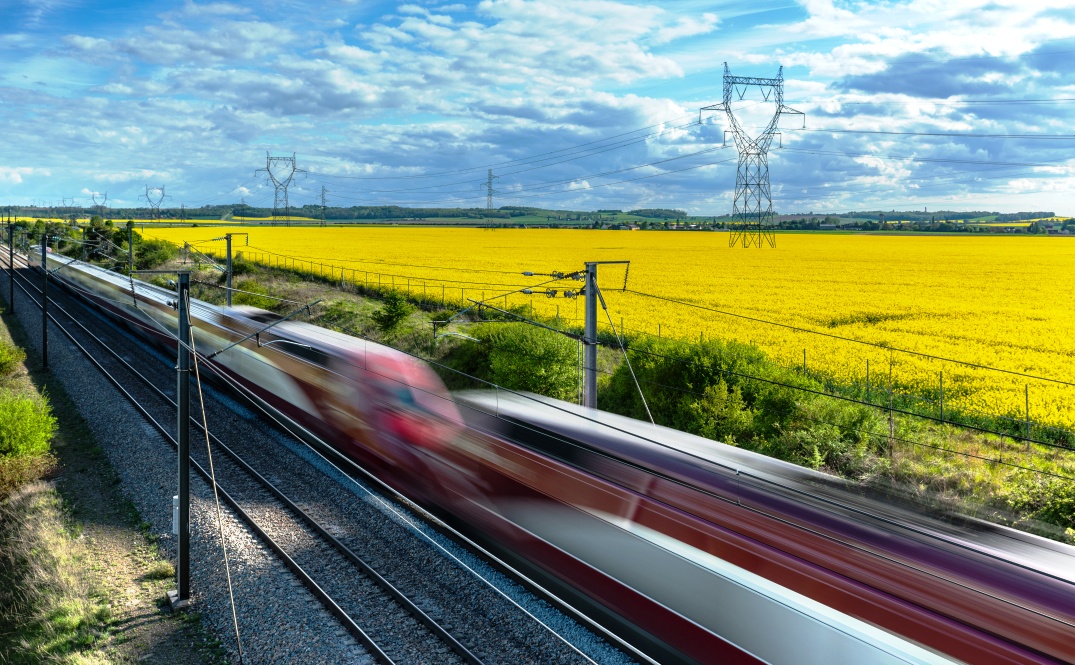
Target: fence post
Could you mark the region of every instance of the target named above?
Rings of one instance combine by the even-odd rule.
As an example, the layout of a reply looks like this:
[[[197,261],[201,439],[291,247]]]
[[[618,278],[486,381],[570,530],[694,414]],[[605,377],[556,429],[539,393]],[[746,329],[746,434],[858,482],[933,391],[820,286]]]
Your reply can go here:
[[[1026,383],[1025,388],[1025,430],[1026,450],[1029,451],[1030,447],[1030,428],[1029,405],[1029,387]]]
[[[944,422],[944,399],[943,376],[943,371],[939,371],[939,408],[940,420]]]
[[[866,362],[866,371],[867,403],[871,402],[871,384],[870,371],[869,360],[867,357]]]
[[[894,429],[893,402],[892,366],[890,361],[890,369],[888,389],[889,405],[888,415],[890,435],[889,446],[889,454],[892,454],[894,447]]]
[[[807,351],[805,347],[803,350],[803,375],[805,376],[807,373]]]

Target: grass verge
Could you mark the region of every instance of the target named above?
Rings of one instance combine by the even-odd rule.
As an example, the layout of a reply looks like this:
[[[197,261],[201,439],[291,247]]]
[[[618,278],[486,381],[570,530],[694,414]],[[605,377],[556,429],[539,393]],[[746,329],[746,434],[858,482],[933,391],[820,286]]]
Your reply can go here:
[[[969,429],[898,413],[920,409],[915,394],[895,397],[891,414],[867,386],[840,385],[832,378],[783,367],[752,346],[729,340],[659,340],[645,338],[625,340],[636,372],[657,423],[735,445],[898,494],[925,510],[957,513],[1012,526],[1068,543],[1075,543],[1075,453],[1059,440],[1057,447],[1028,444],[1014,436],[983,434],[972,427],[996,427],[996,423],[963,414],[951,414],[968,421]],[[460,329],[481,342],[450,337],[433,340],[431,319],[444,320],[455,312],[434,312],[439,303],[413,297],[410,312],[400,306],[398,294],[358,284],[343,290],[322,275],[240,261],[244,282],[257,292],[263,305],[282,313],[296,309],[295,302],[268,301],[267,295],[307,302],[324,297],[326,305],[310,319],[313,323],[377,340],[506,387],[572,400],[578,387],[575,344],[553,333],[519,324],[469,324]],[[599,405],[604,409],[645,420],[647,416],[634,383],[618,349],[602,348],[599,357]],[[484,385],[449,370],[441,373],[450,389],[480,388]],[[222,289],[201,285],[195,296],[211,302],[223,303]],[[480,318],[495,318],[495,312],[485,311]]]
[[[163,612],[160,604],[167,589],[174,586],[172,565],[163,559],[154,537],[143,527],[134,505],[120,492],[120,479],[55,375],[40,370],[40,358],[31,351],[27,359],[21,350],[11,372],[0,377],[0,391],[36,406],[39,417],[36,428],[2,417],[3,403],[0,399],[0,440],[21,443],[7,447],[24,453],[0,456],[0,663],[45,663],[100,664],[144,661],[192,664],[224,662],[218,643],[203,631],[196,617],[173,617]],[[29,346],[24,332],[13,317],[5,313],[0,324],[0,358],[8,345]]]

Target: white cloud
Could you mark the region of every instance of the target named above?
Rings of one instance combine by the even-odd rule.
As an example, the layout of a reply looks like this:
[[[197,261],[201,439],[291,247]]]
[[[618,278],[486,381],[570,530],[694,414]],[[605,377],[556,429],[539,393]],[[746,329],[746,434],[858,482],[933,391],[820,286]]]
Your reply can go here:
[[[717,16],[712,13],[703,13],[700,20],[692,17],[682,17],[673,25],[658,28],[654,41],[658,44],[667,43],[681,38],[705,34],[714,30],[719,22]]]
[[[74,193],[88,183],[108,184],[116,200],[137,200],[143,185],[164,183],[177,201],[248,199],[252,205],[271,204],[272,189],[248,182],[267,150],[298,154],[312,181],[294,192],[299,201],[318,192],[322,176],[341,202],[483,205],[482,191],[466,176],[404,184],[358,178],[429,174],[499,164],[500,188],[527,204],[627,207],[648,204],[716,214],[728,210],[735,177],[735,148],[608,176],[594,175],[690,154],[722,144],[724,118],[686,127],[719,87],[719,61],[728,58],[734,74],[774,76],[777,61],[787,65],[785,99],[808,114],[808,127],[905,131],[1069,133],[1073,118],[1065,106],[990,107],[959,104],[974,89],[1005,97],[1075,96],[1075,79],[1046,57],[1028,55],[1048,40],[1075,34],[1075,13],[1057,0],[1038,3],[902,0],[889,3],[807,0],[804,21],[750,28],[751,14],[766,8],[699,1],[669,3],[599,0],[488,0],[470,5],[412,1],[383,10],[374,3],[331,3],[331,12],[307,11],[300,5],[264,4],[255,13],[235,4],[190,2],[143,25],[111,25],[51,41],[33,34],[0,65],[6,108],[0,131],[27,160],[19,166],[64,175],[45,180],[24,172],[0,171],[0,198],[17,184],[19,197]],[[786,150],[769,152],[775,206],[833,210],[885,201],[973,200],[972,194],[1006,196],[1013,184],[1043,183],[1041,206],[1063,209],[1060,190],[1075,177],[1059,142],[980,141],[935,137],[887,137],[798,131],[798,119],[782,122]],[[720,160],[731,162],[608,187],[612,181]],[[989,166],[996,161],[1054,165],[1018,169]],[[623,134],[600,152],[577,147]],[[965,160],[968,164],[899,160],[907,156]],[[983,53],[999,66],[972,66]]]
[[[24,176],[36,175],[51,176],[50,170],[30,167],[14,167],[0,166],[0,182],[12,184],[20,184],[24,182]]]
[[[150,169],[139,169],[137,170],[131,170],[107,173],[97,173],[92,176],[95,181],[109,183],[123,183],[133,181],[142,181],[152,179],[159,180],[168,178],[168,174]]]
[[[221,2],[197,3],[187,0],[183,8],[183,14],[195,17],[205,17],[249,14],[252,11],[247,7],[225,2]]]

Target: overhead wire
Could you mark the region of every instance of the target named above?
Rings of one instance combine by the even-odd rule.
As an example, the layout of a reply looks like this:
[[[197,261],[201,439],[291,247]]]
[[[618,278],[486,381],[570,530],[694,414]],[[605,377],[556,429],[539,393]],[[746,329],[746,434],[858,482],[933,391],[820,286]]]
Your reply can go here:
[[[592,174],[583,175],[568,179],[546,183],[546,187],[561,182],[568,182],[582,178],[601,177],[605,175],[614,174],[646,167],[708,153],[722,148],[707,148],[690,153],[647,163],[615,170]],[[371,193],[390,193],[414,191],[423,191],[462,184],[471,184],[485,182],[482,180],[470,180],[440,185],[430,185],[421,187],[383,190],[371,189],[361,191]],[[500,174],[497,178],[502,178],[539,169],[574,161],[601,153],[591,153],[580,157],[576,157],[543,165]],[[607,150],[617,149],[625,146],[617,145]],[[470,198],[483,198],[479,196]]]
[[[228,590],[232,614],[234,630],[240,665],[243,661],[243,652],[236,612],[233,584],[230,569],[230,564],[224,535],[218,487],[216,479],[203,393],[200,376],[198,355],[195,344],[193,325],[188,325],[189,347],[192,356],[200,408],[202,427],[204,433],[211,481],[213,491],[219,538],[223,552]],[[186,312],[190,312],[190,298],[188,289],[187,294]]]
[[[1057,443],[1024,437],[1013,437],[1010,433],[1002,432],[971,424],[952,421],[936,416],[920,413],[889,405],[878,404],[853,397],[796,385],[776,380],[727,369],[717,369],[717,371],[727,375],[761,382],[798,391],[878,409],[888,412],[913,417],[938,423],[952,425],[986,434],[990,434],[1003,437],[1018,438],[1022,441],[1061,450],[1072,451],[1071,447]],[[635,349],[636,353],[677,361],[677,359],[661,354],[643,349]]]
[[[337,261],[341,263],[359,263],[363,264],[422,268],[442,270],[449,270],[455,272],[471,272],[501,274],[516,276],[522,275],[521,271],[511,271],[443,266],[436,266],[424,264],[414,264],[378,261],[370,261],[358,259],[341,259],[337,257],[329,258],[304,255],[284,255],[252,245],[247,246],[260,252],[293,258],[318,261]]]
[[[649,179],[726,163],[737,160],[737,158],[723,159],[683,168],[663,171],[659,173],[593,185],[573,190],[527,194],[527,193],[547,187],[545,184],[528,186],[501,195],[506,199],[523,199],[544,198],[558,194],[583,192],[592,189],[596,189],[631,182]],[[460,201],[485,199],[485,195],[476,195],[471,197],[457,197],[453,199],[446,199],[430,201],[411,201],[405,202],[412,205],[418,204],[447,203]],[[560,184],[582,180],[592,176],[579,176],[553,184]]]
[[[791,133],[821,133],[844,134],[882,135],[905,136],[938,137],[971,138],[1012,139],[1029,140],[1047,140],[1068,141],[1075,140],[1075,134],[1014,134],[955,132],[921,132],[886,130],[866,130],[827,128],[787,128],[780,131]]]
[[[772,326],[876,348],[891,352],[903,353],[929,359],[957,364],[972,368],[993,371],[1068,386],[1075,386],[1073,382],[966,361],[907,349],[902,349],[883,344],[861,340],[853,338],[768,320],[716,308],[627,288],[621,291],[624,292],[683,306]]]
[[[314,172],[319,175],[330,177],[359,180],[378,180],[387,179],[391,180],[428,178],[463,173],[476,172],[504,166],[527,164],[534,161],[542,161],[546,159],[556,159],[545,155],[557,155],[589,146],[609,141],[650,129],[663,126],[666,122],[673,122],[695,115],[691,113],[623,133],[543,153],[539,153],[527,157],[460,169],[455,169],[423,174],[410,174],[398,176],[355,176],[337,175]],[[635,141],[661,134],[669,130],[664,130],[631,140]],[[694,123],[689,123],[682,126],[687,126]]]
[[[920,446],[956,455],[978,459],[1065,480],[1071,480],[1075,481],[1075,477],[1055,473],[1006,461],[1002,458],[992,458],[965,451],[958,450],[892,435],[886,432],[877,432],[862,429],[846,424],[811,417],[804,414],[797,414],[796,417],[813,422],[830,425],[843,430],[881,438],[915,446]],[[640,383],[670,390],[704,399],[710,399],[711,396],[679,386],[674,386],[655,381],[640,379]],[[650,354],[681,363],[685,361],[658,354]],[[867,404],[881,410],[888,410],[888,406],[881,404]],[[964,425],[956,422],[947,423],[960,428]],[[613,373],[606,370],[597,370],[608,375]],[[718,372],[725,374],[725,370],[717,368]],[[757,378],[746,375],[747,380]],[[826,393],[827,396],[834,397],[838,396]],[[1065,447],[1061,448],[1071,450]]]

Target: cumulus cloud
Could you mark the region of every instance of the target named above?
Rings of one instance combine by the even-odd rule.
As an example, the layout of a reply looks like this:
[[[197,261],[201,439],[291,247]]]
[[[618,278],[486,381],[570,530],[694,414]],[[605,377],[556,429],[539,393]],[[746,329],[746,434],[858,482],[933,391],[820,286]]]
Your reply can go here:
[[[52,174],[46,169],[39,169],[31,167],[16,167],[0,166],[0,182],[12,184],[20,184],[24,182],[24,176],[35,174],[48,176]]]
[[[694,36],[711,32],[716,28],[718,21],[716,14],[710,13],[704,13],[699,20],[692,17],[682,17],[673,25],[661,27],[657,30],[654,41],[658,44],[667,43],[685,37]]]
[[[250,8],[231,3],[223,2],[196,3],[190,0],[183,5],[183,14],[188,16],[199,17],[206,17],[236,15],[245,15],[251,12]]]
[[[1011,193],[1011,182],[1041,183],[1043,195],[1055,196],[1072,177],[1069,145],[1058,142],[818,132],[828,129],[937,133],[1070,133],[1071,114],[1063,104],[968,104],[967,100],[1075,97],[1075,83],[1062,54],[1074,47],[1075,13],[1058,0],[1037,3],[910,0],[879,4],[856,0],[808,0],[784,24],[763,26],[775,13],[754,14],[733,3],[590,0],[499,0],[445,4],[413,0],[392,6],[334,2],[331,16],[269,4],[254,12],[236,4],[192,1],[139,23],[82,29],[76,20],[47,39],[29,31],[0,68],[7,112],[0,119],[0,131],[27,160],[18,167],[62,173],[65,191],[107,184],[117,199],[136,200],[144,181],[166,181],[176,201],[245,196],[253,206],[271,202],[272,190],[250,179],[267,151],[298,154],[312,181],[293,192],[300,203],[325,183],[341,202],[376,202],[421,205],[484,205],[480,182],[491,164],[501,178],[499,203],[626,207],[658,205],[714,214],[728,211],[735,178],[735,148],[721,148],[726,121],[717,114],[697,126],[697,109],[719,94],[719,60],[727,57],[736,75],[774,76],[777,64],[785,64],[785,101],[807,113],[807,132],[796,119],[781,122],[783,149],[769,151],[775,208],[781,211],[866,207],[878,202],[966,200],[971,193]],[[0,195],[17,183],[21,197],[45,178],[9,168],[0,172]],[[380,178],[451,173],[411,183]]]

